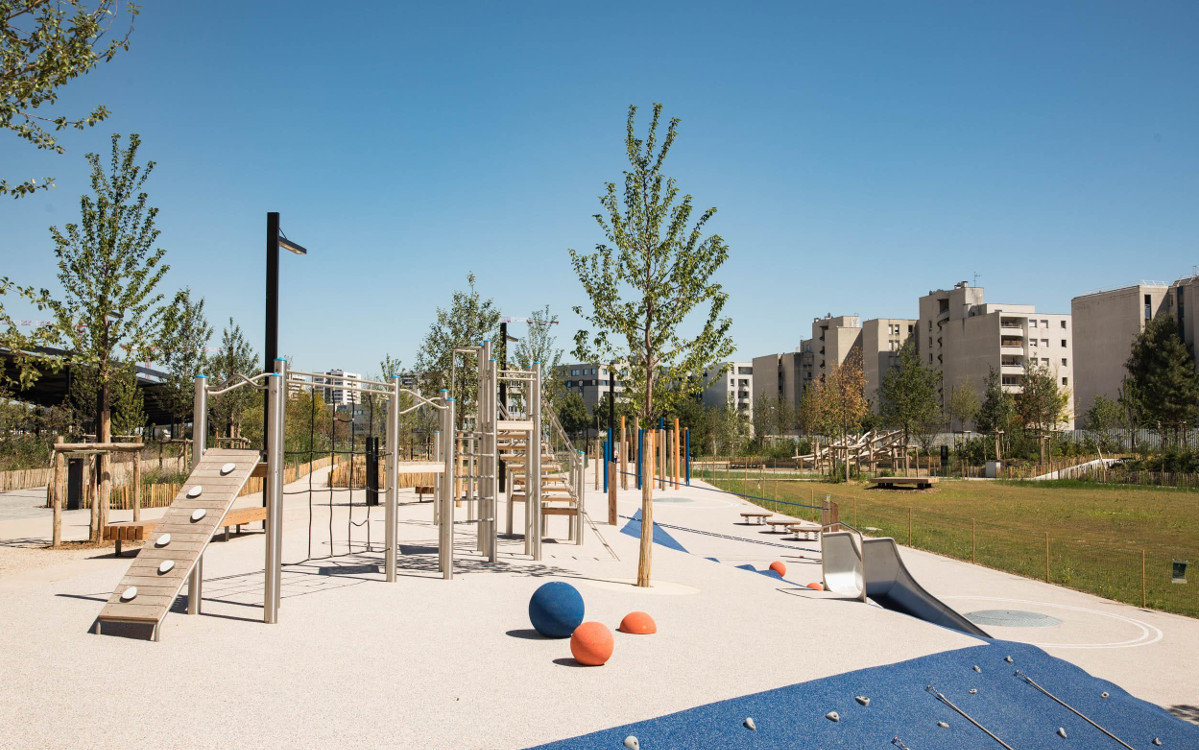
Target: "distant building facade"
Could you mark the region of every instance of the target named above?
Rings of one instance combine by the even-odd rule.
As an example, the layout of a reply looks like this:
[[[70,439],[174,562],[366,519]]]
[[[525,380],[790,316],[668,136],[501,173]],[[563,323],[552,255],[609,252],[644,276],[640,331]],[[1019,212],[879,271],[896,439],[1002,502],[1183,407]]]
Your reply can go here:
[[[887,373],[899,364],[899,351],[907,340],[913,334],[918,321],[913,319],[902,319],[880,318],[865,321],[862,325],[861,344],[863,355],[863,368],[865,383],[864,391],[873,411],[879,413],[878,389]]]
[[[753,358],[751,367],[753,374],[751,385],[751,399],[755,405],[771,400],[777,399],[793,407],[798,405],[803,393],[803,365],[804,353],[799,351],[767,355]]]
[[[591,362],[562,365],[558,366],[558,378],[568,392],[576,393],[581,396],[589,411],[593,411],[596,404],[609,393],[612,387],[611,382],[610,368],[608,364]],[[620,381],[620,370],[623,365],[617,365],[615,392],[618,399],[622,397],[624,387]]]
[[[361,392],[355,389],[347,389],[345,386],[362,379],[360,374],[347,372],[339,369],[325,371],[325,378],[314,378],[314,385],[322,386],[322,396],[326,404],[336,407],[352,406],[361,403]]]
[[[914,333],[923,364],[941,372],[943,380],[941,394],[942,405],[954,388],[969,385],[982,399],[988,374],[992,369],[998,373],[1005,392],[1016,393],[1022,392],[1026,365],[1042,368],[1053,374],[1061,390],[1071,393],[1076,386],[1074,376],[1071,315],[1038,313],[1033,305],[985,303],[983,287],[972,287],[964,280],[949,290],[933,290],[919,300],[919,316]],[[1061,426],[1067,428],[1074,425],[1073,402]],[[953,425],[951,429],[963,429],[963,425]]]
[[[732,406],[752,422],[753,412],[754,378],[753,361],[723,363],[705,373],[704,381],[706,386],[702,393],[702,400],[706,405],[719,407]]]
[[[1116,400],[1127,372],[1125,368],[1134,340],[1144,329],[1146,323],[1161,314],[1171,314],[1178,324],[1180,337],[1185,341],[1199,371],[1199,352],[1196,348],[1196,330],[1199,326],[1199,276],[1191,276],[1172,283],[1143,282],[1139,284],[1075,297],[1071,305],[1075,334],[1075,359],[1077,375],[1077,386],[1074,392],[1074,409],[1080,419],[1092,406],[1097,395]]]

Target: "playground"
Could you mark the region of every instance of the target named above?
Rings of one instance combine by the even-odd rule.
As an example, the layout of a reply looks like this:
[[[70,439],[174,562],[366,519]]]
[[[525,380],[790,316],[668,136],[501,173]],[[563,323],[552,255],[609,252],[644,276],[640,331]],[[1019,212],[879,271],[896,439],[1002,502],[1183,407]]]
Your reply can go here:
[[[7,615],[0,643],[10,678],[3,689],[0,732],[14,746],[57,747],[151,742],[176,747],[358,744],[415,747],[797,747],[1047,747],[1066,740],[1084,746],[1199,747],[1199,696],[1191,677],[1199,646],[1199,623],[893,544],[888,570],[873,562],[874,546],[822,508],[819,534],[782,534],[743,517],[758,507],[662,464],[668,452],[629,465],[679,479],[654,481],[653,585],[636,587],[643,499],[634,476],[611,482],[611,494],[538,407],[539,370],[501,370],[484,346],[465,354],[481,382],[479,407],[457,423],[451,398],[413,398],[415,408],[436,409],[443,421],[436,460],[404,463],[388,450],[398,409],[388,413],[376,491],[328,482],[332,464],[285,483],[281,441],[274,442],[264,466],[253,452],[195,445],[191,475],[170,507],[141,509],[141,521],[154,524],[136,556],[116,557],[114,547],[45,549],[55,533],[52,511],[30,507],[28,494],[4,494],[0,526],[0,591]],[[613,640],[601,666],[583,666],[573,640],[540,634],[529,601],[546,582],[569,584],[582,602],[578,620],[601,624]],[[57,531],[65,541],[88,538],[92,521],[87,510],[66,510]],[[243,385],[264,388],[278,401],[296,375],[282,366]],[[264,508],[262,519],[225,538],[220,524],[231,512]],[[653,634],[622,633],[616,627],[632,612],[648,612],[657,627]],[[399,382],[362,384],[402,406]],[[930,613],[951,613],[979,632],[930,623]],[[501,386],[525,394],[523,411],[495,398]],[[265,473],[264,493],[239,494],[254,473]],[[432,495],[401,478],[408,473],[433,477]],[[112,510],[109,524],[132,522],[132,510]],[[283,409],[274,409],[273,435],[282,434]],[[197,402],[203,405],[208,385],[197,378]],[[870,588],[881,574],[890,590]],[[902,607],[917,594],[924,608]]]

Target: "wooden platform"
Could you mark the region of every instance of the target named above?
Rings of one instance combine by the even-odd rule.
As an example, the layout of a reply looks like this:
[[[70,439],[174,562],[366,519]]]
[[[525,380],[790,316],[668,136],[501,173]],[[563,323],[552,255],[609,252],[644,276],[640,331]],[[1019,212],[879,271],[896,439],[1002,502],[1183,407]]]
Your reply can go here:
[[[255,451],[210,448],[183,485],[171,506],[154,528],[154,541],[140,552],[102,610],[96,621],[96,632],[101,633],[104,622],[129,622],[153,625],[152,638],[158,640],[159,626],[215,532],[221,526],[232,505],[259,462],[259,453]],[[175,563],[169,570],[160,572],[160,567],[166,560]],[[200,509],[204,511],[202,517],[192,520]],[[128,598],[134,587],[137,595]]]
[[[938,483],[938,478],[934,477],[877,477],[872,480],[876,488],[895,489],[927,489]]]

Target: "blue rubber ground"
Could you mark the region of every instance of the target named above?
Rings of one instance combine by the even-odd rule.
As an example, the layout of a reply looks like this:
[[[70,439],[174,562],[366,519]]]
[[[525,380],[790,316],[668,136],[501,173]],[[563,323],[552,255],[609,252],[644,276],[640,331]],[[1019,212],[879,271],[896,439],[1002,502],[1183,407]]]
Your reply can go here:
[[[1017,669],[1133,747],[1151,749],[1153,738],[1161,738],[1163,748],[1199,748],[1199,728],[1176,718],[1169,713],[1032,646],[996,640],[985,645],[946,652],[888,666],[867,669],[714,703],[653,719],[539,746],[555,750],[623,750],[626,736],[636,735],[643,750],[682,750],[695,748],[892,748],[896,736],[911,750],[961,750],[1001,746],[925,689],[930,685],[1013,748],[1120,748],[1116,742],[1012,673]],[[756,732],[743,727],[746,716],[755,719]],[[870,706],[861,706],[854,698],[860,695],[870,697]],[[839,712],[838,723],[824,718],[829,711]],[[1064,728],[1068,738],[1057,736],[1059,727]]]
[[[658,525],[654,523],[652,537],[653,543],[682,552],[688,552],[676,539]],[[642,525],[641,518],[641,511],[637,510],[631,520],[621,529],[621,533],[639,539]]]

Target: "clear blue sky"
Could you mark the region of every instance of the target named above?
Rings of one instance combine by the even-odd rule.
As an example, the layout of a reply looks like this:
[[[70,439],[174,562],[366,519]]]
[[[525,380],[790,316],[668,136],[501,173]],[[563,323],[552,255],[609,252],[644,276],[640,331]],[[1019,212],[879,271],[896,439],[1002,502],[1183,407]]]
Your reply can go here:
[[[0,275],[43,287],[55,285],[49,226],[78,220],[78,196],[87,190],[86,152],[107,153],[110,132],[142,134],[142,156],[159,162],[149,187],[170,264],[166,292],[187,285],[204,297],[216,328],[232,315],[262,352],[265,212],[281,211],[284,230],[311,254],[282,257],[282,350],[299,368],[375,371],[385,351],[410,365],[435,312],[472,272],[506,315],[523,316],[546,303],[563,318],[556,332],[565,349],[580,322],[568,309],[584,300],[566,249],[589,249],[602,239],[592,217],[605,181],[621,179],[625,108],[660,102],[683,124],[666,168],[701,207],[720,208],[710,227],[732,247],[721,273],[740,358],[793,349],[824,313],[914,317],[919,295],[977,277],[991,301],[1034,304],[1046,312],[1069,312],[1070,298],[1086,291],[1190,274],[1199,257],[1199,3],[1191,2],[659,3],[389,3],[237,2],[147,3],[132,38],[132,50],[65,88],[57,113],[76,114],[103,102],[114,114],[97,129],[63,134],[66,156],[38,152],[9,134],[0,134],[0,170],[10,181],[52,174],[58,190],[0,204]]]

